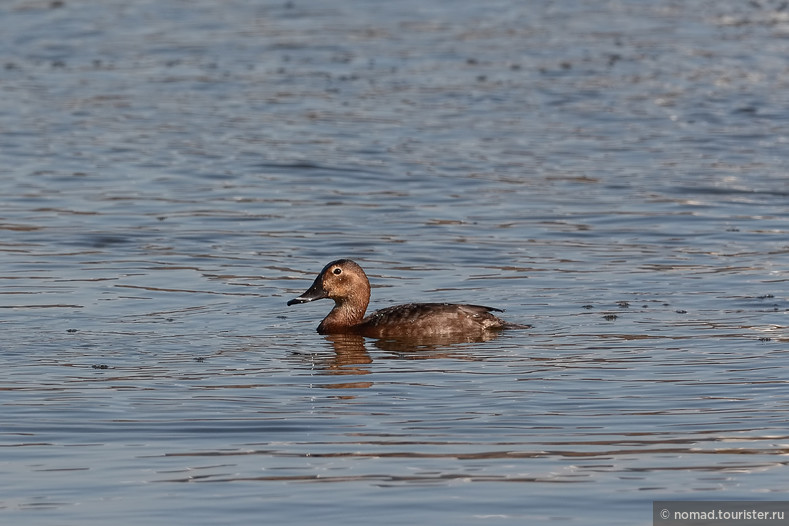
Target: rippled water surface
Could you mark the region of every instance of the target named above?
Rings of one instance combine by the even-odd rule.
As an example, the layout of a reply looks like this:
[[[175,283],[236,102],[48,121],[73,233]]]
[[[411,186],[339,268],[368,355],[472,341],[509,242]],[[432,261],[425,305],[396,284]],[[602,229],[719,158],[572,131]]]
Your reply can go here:
[[[782,2],[576,2],[166,1],[14,0],[0,4],[0,519],[3,524],[537,524],[651,524],[652,499],[787,500],[789,433],[788,255],[789,167],[789,15]],[[305,290],[325,263],[339,257],[354,257],[371,276],[374,308],[410,301],[464,301],[504,308],[507,320],[532,326],[480,342],[426,344],[320,336],[313,329],[331,306],[325,301],[286,308],[285,302]]]

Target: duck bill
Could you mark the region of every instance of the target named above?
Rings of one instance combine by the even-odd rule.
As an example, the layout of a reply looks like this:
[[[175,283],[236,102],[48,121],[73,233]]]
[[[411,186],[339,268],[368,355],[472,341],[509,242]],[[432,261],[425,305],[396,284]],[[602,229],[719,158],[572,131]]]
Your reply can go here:
[[[296,304],[305,303],[321,299],[328,298],[328,293],[321,284],[317,279],[309,289],[299,296],[288,301],[286,305],[290,306]]]

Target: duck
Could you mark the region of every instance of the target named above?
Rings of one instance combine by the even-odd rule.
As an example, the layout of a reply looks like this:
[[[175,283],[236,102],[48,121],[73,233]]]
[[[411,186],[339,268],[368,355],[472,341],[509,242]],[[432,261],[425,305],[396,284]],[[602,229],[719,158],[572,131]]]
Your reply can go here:
[[[492,314],[504,310],[480,305],[440,303],[411,303],[384,308],[365,316],[371,295],[369,279],[361,266],[351,259],[339,259],[329,263],[322,269],[313,283],[303,294],[287,302],[288,306],[324,299],[334,299],[334,307],[317,327],[317,332],[322,335],[341,334],[353,334],[374,338],[471,336],[484,334],[503,329],[529,328],[530,326],[509,323]]]

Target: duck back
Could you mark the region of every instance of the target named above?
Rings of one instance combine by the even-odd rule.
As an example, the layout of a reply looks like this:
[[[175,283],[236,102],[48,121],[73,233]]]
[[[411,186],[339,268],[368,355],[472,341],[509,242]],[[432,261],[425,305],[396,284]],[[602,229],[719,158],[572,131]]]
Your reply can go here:
[[[499,309],[479,305],[436,303],[410,303],[381,309],[371,314],[356,326],[356,331],[364,336],[377,337],[416,335],[431,336],[443,336],[455,334],[470,334],[504,328],[506,323],[492,314],[492,311],[503,312]]]

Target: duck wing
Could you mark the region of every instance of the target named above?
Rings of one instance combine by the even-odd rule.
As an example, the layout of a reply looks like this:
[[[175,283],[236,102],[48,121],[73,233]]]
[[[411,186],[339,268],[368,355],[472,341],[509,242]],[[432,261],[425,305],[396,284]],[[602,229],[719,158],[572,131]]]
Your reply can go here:
[[[410,303],[386,308],[374,312],[364,319],[358,327],[362,334],[375,337],[392,336],[407,336],[411,334],[432,335],[468,334],[493,329],[505,328],[506,323],[489,312],[502,312],[501,309],[477,305],[438,303]]]

